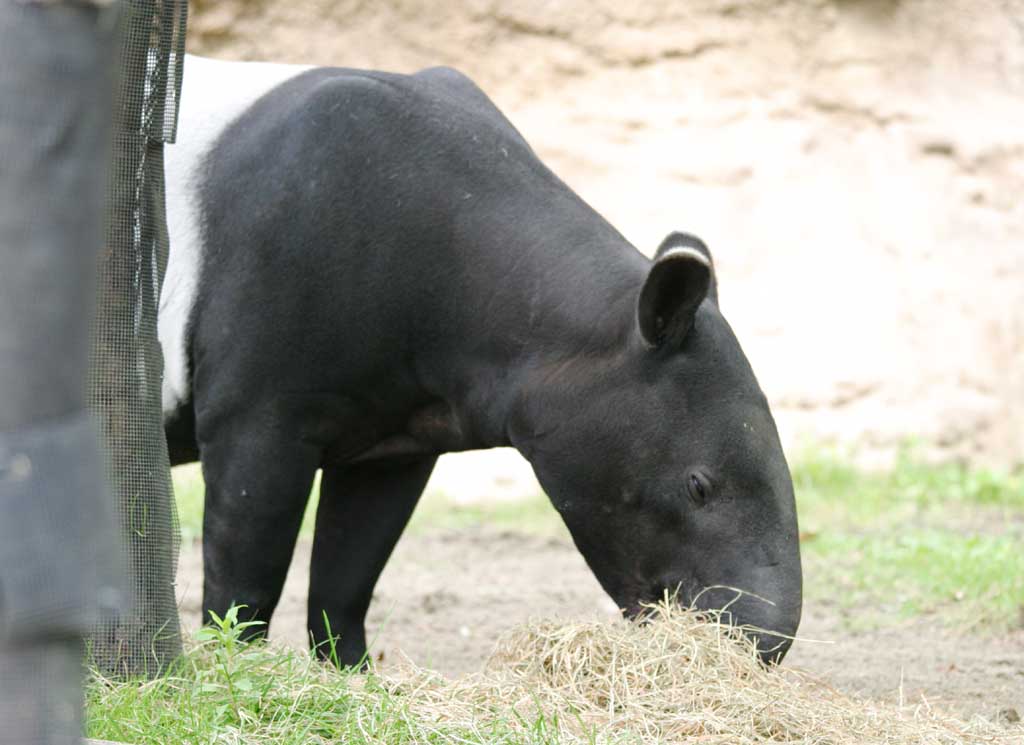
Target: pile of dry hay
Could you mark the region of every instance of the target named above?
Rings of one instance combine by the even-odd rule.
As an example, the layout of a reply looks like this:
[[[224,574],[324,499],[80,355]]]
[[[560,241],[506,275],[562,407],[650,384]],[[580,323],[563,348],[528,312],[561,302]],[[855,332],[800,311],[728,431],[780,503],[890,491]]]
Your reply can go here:
[[[453,681],[410,664],[377,680],[408,707],[409,716],[426,740],[452,729],[479,734],[479,742],[488,742],[489,723],[514,721],[531,730],[542,715],[553,742],[691,742],[739,745],[758,742],[815,743],[842,745],[1024,742],[1024,728],[1010,730],[979,720],[968,723],[938,714],[926,705],[901,709],[843,695],[806,675],[786,669],[767,670],[758,663],[753,645],[735,630],[688,610],[662,605],[652,608],[653,622],[643,625],[622,622],[565,624],[542,620],[511,632],[500,643],[483,672]]]

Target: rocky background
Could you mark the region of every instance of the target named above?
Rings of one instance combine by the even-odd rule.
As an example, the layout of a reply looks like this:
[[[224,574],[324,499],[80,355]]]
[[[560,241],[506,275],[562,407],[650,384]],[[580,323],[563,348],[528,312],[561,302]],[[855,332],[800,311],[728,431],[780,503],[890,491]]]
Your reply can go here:
[[[684,229],[702,235],[716,255],[722,307],[754,364],[791,454],[806,444],[838,443],[870,461],[883,462],[908,440],[919,440],[926,455],[1011,467],[1024,460],[1024,0],[589,0],[445,0],[349,0],[203,0],[190,9],[190,51],[212,57],[303,62],[408,71],[439,64],[455,66],[473,77],[516,124],[548,164],[643,251],[650,253],[669,230]],[[446,461],[434,485],[458,495],[532,489],[527,467],[510,454],[499,451]]]

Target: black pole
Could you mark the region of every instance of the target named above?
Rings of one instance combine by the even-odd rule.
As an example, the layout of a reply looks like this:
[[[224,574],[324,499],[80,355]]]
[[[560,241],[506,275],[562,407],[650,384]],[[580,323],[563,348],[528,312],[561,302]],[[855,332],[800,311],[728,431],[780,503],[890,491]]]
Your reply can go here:
[[[109,9],[89,3],[0,2],[0,743],[77,743],[81,733],[81,640],[101,617],[110,615],[120,604],[122,567],[110,494],[104,482],[95,424],[85,409],[90,320],[94,304],[96,255],[102,243],[104,196],[110,149],[114,19]]]

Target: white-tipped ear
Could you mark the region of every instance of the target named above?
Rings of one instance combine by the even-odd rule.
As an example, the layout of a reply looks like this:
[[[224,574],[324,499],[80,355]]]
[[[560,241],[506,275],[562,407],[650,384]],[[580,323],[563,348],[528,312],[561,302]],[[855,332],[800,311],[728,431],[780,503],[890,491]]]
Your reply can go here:
[[[662,252],[652,266],[640,294],[637,311],[640,332],[649,345],[658,347],[668,344],[679,345],[692,328],[697,308],[707,296],[712,277],[712,267],[709,258],[696,248],[686,247],[673,247]]]
[[[659,246],[654,256],[655,262],[669,251],[678,248],[689,248],[697,250],[709,260],[712,268],[710,284],[706,297],[713,303],[717,305],[718,301],[717,286],[717,280],[714,268],[714,261],[710,250],[703,240],[693,234],[679,231],[675,231],[666,236]]]

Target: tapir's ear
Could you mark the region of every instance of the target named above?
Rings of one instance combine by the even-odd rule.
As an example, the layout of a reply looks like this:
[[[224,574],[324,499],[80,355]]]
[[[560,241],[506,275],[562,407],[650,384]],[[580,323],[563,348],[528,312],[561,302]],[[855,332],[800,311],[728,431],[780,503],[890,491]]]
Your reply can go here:
[[[692,327],[698,306],[708,295],[713,283],[713,270],[709,252],[701,241],[685,234],[673,233],[659,247],[653,264],[641,291],[638,306],[638,324],[644,339],[653,346],[681,343]],[[701,248],[691,244],[695,240]]]
[[[709,248],[700,238],[688,233],[675,231],[669,234],[658,247],[654,257],[656,261],[669,251],[676,248],[690,248],[699,252],[707,259],[711,266],[711,276],[707,296],[713,303],[718,304],[717,283],[714,268],[714,262]]]

